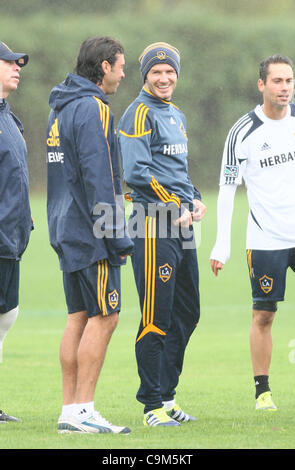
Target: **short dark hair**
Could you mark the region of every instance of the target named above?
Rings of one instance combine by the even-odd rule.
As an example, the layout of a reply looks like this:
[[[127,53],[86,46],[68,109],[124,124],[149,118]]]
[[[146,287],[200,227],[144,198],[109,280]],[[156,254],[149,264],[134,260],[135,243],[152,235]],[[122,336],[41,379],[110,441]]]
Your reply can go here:
[[[120,42],[110,37],[95,37],[86,39],[81,45],[76,64],[75,71],[78,75],[82,76],[97,84],[97,83],[101,84],[103,79],[104,73],[100,64],[105,60],[106,60],[112,65],[117,61],[117,54],[124,54],[124,49]]]
[[[288,65],[293,69],[293,64],[292,60],[288,57],[280,54],[276,54],[267,58],[262,62],[260,64],[259,73],[259,77],[265,84],[266,82],[268,73],[268,69],[270,64],[275,64],[284,63]]]

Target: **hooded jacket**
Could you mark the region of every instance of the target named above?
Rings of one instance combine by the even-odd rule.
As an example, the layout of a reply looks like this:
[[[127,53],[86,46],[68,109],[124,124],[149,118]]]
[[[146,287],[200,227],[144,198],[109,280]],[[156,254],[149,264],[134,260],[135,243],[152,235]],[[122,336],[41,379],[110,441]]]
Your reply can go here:
[[[23,128],[21,123],[15,115],[10,110],[9,104],[4,100],[0,100],[0,258],[20,260],[23,253],[27,246],[32,228],[32,223],[29,199],[29,186],[27,160],[27,150],[25,141],[23,137]]]
[[[86,78],[70,73],[63,82],[56,86],[51,92],[49,102],[51,108],[47,128],[47,211],[50,242],[59,257],[61,270],[68,272],[73,272],[87,267],[101,259],[108,259],[111,265],[124,264],[120,256],[131,253],[133,244],[130,238],[126,235],[117,141],[114,126],[114,121],[105,95],[101,89]]]

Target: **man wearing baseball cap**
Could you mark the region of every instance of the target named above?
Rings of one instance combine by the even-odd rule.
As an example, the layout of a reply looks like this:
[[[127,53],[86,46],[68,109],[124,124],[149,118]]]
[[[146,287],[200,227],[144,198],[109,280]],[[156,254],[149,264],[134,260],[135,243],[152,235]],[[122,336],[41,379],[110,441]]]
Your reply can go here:
[[[11,111],[6,99],[10,93],[17,89],[19,82],[21,68],[27,64],[29,58],[27,54],[12,52],[5,43],[0,42],[0,362],[2,362],[2,348],[5,336],[16,320],[18,313],[19,291],[19,264],[21,257],[27,246],[32,228],[32,223],[29,199],[27,156],[26,144],[23,135],[23,128],[21,122]],[[11,421],[19,421],[19,419],[0,411],[0,423]],[[3,398],[0,394],[0,402]]]
[[[180,54],[177,48],[167,43],[159,42],[147,46],[139,58],[143,85],[139,95],[127,109],[119,122],[118,133],[125,181],[133,191],[129,197],[133,202],[133,212],[128,222],[129,233],[134,243],[134,253],[131,259],[140,302],[142,316],[136,340],[136,356],[140,381],[137,399],[144,404],[144,426],[177,426],[197,419],[182,410],[175,400],[176,389],[182,369],[185,350],[190,337],[198,323],[200,314],[199,302],[198,265],[192,225],[193,221],[201,220],[206,210],[199,193],[192,184],[187,171],[187,140],[185,115],[170,102],[180,74]]]
[[[4,43],[0,41],[0,58],[1,60],[10,61],[15,61],[21,67],[25,66],[28,63],[29,57],[27,54],[23,53],[16,53],[12,52],[8,46]]]

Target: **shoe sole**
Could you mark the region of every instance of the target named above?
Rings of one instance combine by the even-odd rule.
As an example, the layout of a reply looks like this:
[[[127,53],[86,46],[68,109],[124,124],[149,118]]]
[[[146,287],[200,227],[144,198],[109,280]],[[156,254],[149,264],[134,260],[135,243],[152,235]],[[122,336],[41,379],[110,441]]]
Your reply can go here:
[[[179,427],[181,424],[179,422],[173,423],[167,424],[169,423],[160,423],[153,426],[154,425],[150,425],[144,422],[145,423],[143,423],[145,427],[149,427],[149,428],[161,426],[159,427]]]
[[[94,434],[113,434],[118,435],[116,434],[124,435],[128,435],[132,432],[125,432],[115,433],[111,432],[107,433],[95,432],[70,430],[57,430],[58,434]]]
[[[256,411],[267,411],[274,412],[279,410],[276,408],[256,408]]]
[[[14,423],[18,423],[22,421],[18,419],[13,420],[15,419],[7,419],[5,420],[0,420],[0,424],[3,423],[9,423],[7,422]]]
[[[58,434],[74,434],[72,433],[79,434],[121,434],[128,435],[132,432],[129,428],[125,428],[121,431],[117,433],[114,432],[110,430],[98,431],[85,430],[74,428],[75,427],[70,428],[70,424],[69,426],[68,424],[63,427],[57,429]]]

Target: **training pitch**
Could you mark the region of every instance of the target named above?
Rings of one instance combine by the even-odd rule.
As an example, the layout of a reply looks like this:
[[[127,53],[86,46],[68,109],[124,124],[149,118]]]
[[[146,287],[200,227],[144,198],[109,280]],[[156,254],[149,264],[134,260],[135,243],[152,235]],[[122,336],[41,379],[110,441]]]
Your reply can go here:
[[[95,406],[108,420],[116,424],[130,427],[133,431],[129,436],[111,435],[58,435],[56,428],[62,404],[61,375],[59,361],[59,346],[67,316],[62,287],[62,279],[57,257],[49,245],[46,220],[46,202],[44,197],[32,195],[32,214],[36,226],[21,264],[20,315],[12,330],[8,333],[3,350],[3,361],[0,365],[0,409],[21,418],[21,423],[0,424],[0,449],[107,449],[113,449],[293,449],[295,440],[294,414],[295,330],[295,304],[294,273],[288,272],[286,301],[280,304],[273,326],[273,357],[270,374],[270,384],[278,411],[274,413],[255,412],[254,383],[249,352],[249,329],[251,321],[251,304],[245,248],[245,231],[247,216],[247,205],[245,194],[241,189],[236,197],[232,234],[232,254],[222,273],[215,279],[209,265],[209,258],[216,234],[216,194],[204,194],[203,199],[208,208],[204,221],[197,227],[200,246],[198,250],[200,275],[201,318],[187,349],[183,371],[177,391],[177,402],[187,411],[198,418],[197,422],[185,424],[177,428],[145,428],[142,423],[143,406],[135,400],[138,380],[134,351],[134,343],[140,316],[130,259],[122,271],[122,308],[119,324],[112,338],[95,396]]]

